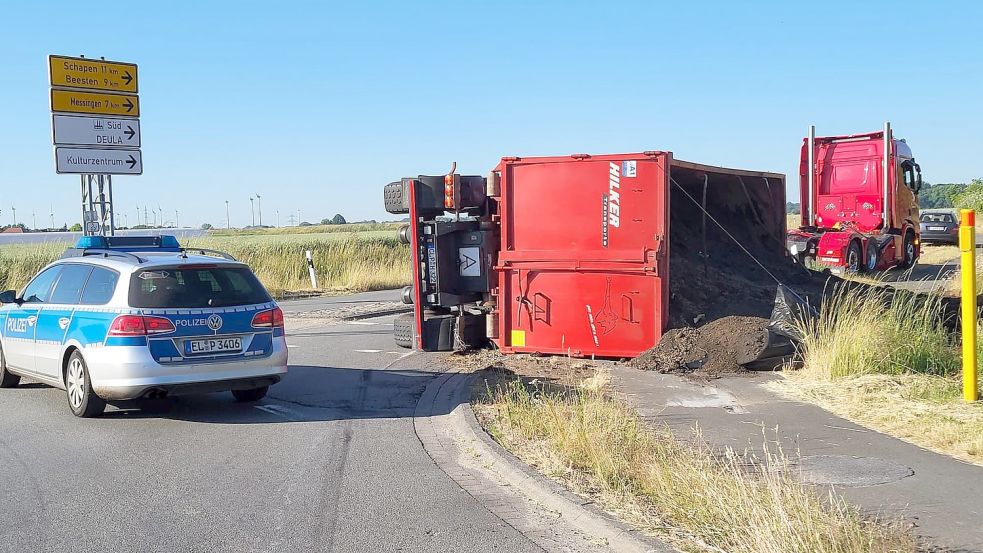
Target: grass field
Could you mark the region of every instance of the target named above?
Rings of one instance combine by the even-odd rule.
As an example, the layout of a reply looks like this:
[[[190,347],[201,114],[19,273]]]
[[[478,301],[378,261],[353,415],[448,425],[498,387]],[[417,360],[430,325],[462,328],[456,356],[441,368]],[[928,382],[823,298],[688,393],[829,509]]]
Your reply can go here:
[[[248,235],[269,236],[316,234],[337,233],[363,233],[373,231],[389,231],[390,235],[397,230],[402,223],[353,223],[341,225],[320,225],[243,229],[215,229],[208,232],[212,236],[244,236]]]
[[[276,233],[257,234],[253,233],[215,235],[186,241],[183,245],[224,251],[249,264],[260,279],[274,296],[281,297],[288,293],[311,290],[305,255],[306,250],[312,251],[320,290],[330,292],[355,292],[399,287],[410,283],[409,248],[397,241],[392,229],[373,229],[356,232],[323,232],[298,234]],[[69,244],[5,245],[0,250],[0,289],[21,289],[39,269],[60,256]]]
[[[815,403],[836,414],[927,448],[967,461],[983,465],[983,402],[964,402],[961,393],[961,359],[958,337],[941,326],[936,318],[939,311],[938,298],[899,293],[891,295],[882,290],[868,291],[843,289],[825,301],[818,320],[801,325],[805,338],[802,345],[803,368],[786,371],[784,380],[772,384],[773,389],[787,396]]]
[[[672,542],[679,550],[746,553],[783,553],[795,551],[851,553],[915,551],[913,538],[899,526],[869,521],[834,494],[799,484],[781,452],[772,452],[761,459],[730,450],[718,453],[701,444],[683,443],[667,429],[649,427],[632,408],[608,396],[602,376],[587,379],[577,388],[555,391],[511,377],[490,386],[480,412],[491,434],[509,450],[544,473],[564,483],[636,527]]]

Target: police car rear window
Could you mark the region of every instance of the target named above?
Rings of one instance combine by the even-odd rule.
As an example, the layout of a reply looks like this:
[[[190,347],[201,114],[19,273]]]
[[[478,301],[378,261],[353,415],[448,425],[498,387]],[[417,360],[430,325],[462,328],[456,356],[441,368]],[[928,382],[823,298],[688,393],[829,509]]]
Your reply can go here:
[[[202,267],[178,267],[149,269],[136,272],[131,278],[129,293],[129,303],[131,307],[146,308],[200,308],[251,305],[270,301],[270,297],[253,273],[248,268]]]

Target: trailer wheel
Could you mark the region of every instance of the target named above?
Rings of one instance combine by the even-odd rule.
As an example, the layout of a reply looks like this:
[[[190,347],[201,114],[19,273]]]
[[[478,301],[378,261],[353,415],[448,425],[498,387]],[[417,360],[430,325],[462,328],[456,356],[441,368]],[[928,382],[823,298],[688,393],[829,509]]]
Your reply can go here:
[[[914,237],[914,233],[909,230],[905,235],[903,242],[903,259],[900,267],[906,270],[912,268],[916,261]]]
[[[398,316],[394,321],[394,340],[398,346],[406,348],[412,348],[415,331],[415,319],[413,314],[406,313]]]
[[[849,273],[859,273],[863,271],[864,267],[862,261],[862,249],[858,241],[852,241],[847,249],[846,262],[846,268]]]

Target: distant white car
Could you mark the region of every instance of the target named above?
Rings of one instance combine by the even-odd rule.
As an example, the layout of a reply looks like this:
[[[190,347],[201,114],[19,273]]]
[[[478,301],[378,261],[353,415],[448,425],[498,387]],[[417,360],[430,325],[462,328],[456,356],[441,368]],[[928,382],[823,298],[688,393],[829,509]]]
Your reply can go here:
[[[10,290],[0,295],[0,388],[15,387],[23,376],[66,390],[70,409],[76,416],[89,417],[102,413],[107,401],[224,391],[231,391],[238,401],[257,401],[287,373],[287,355],[282,312],[248,266],[223,253],[181,248],[175,237],[84,237],[59,260],[42,269],[20,294]]]

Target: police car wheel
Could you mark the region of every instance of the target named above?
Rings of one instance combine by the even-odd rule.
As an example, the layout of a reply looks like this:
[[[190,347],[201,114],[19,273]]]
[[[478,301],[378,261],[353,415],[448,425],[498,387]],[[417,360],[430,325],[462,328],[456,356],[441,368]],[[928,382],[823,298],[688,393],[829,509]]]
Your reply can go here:
[[[237,402],[254,402],[263,399],[267,394],[269,387],[265,386],[263,387],[245,390],[232,390],[232,394]]]
[[[75,416],[85,418],[94,417],[103,413],[106,403],[93,392],[86,363],[79,352],[75,351],[70,357],[66,369],[65,380],[67,397],[70,409]]]
[[[0,348],[0,388],[8,388],[15,387],[19,384],[21,377],[10,373],[7,369],[5,357],[1,346]]]

